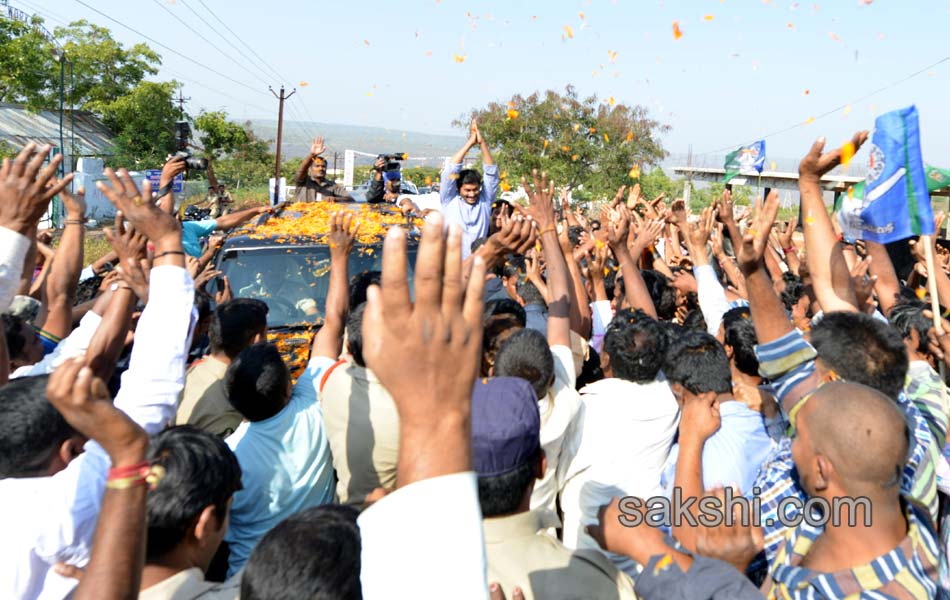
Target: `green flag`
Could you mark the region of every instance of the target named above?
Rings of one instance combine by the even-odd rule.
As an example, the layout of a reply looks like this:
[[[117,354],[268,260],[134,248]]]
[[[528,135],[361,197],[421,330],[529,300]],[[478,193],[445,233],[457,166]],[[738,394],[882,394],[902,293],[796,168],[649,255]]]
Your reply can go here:
[[[927,188],[929,192],[950,186],[950,170],[927,165],[925,168]]]
[[[732,179],[741,174],[754,176],[761,173],[764,167],[765,161],[765,143],[763,139],[748,146],[741,147],[727,155],[724,164],[724,177],[722,183],[727,183]]]

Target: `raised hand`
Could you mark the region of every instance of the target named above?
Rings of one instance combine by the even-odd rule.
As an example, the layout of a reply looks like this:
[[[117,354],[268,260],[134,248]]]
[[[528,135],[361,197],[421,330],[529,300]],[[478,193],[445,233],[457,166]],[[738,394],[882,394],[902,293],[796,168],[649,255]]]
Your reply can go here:
[[[631,253],[634,257],[638,257],[646,249],[655,244],[662,233],[664,224],[663,219],[652,219],[645,222],[638,232],[631,246]]]
[[[778,234],[778,238],[783,250],[793,247],[793,236],[796,228],[796,224],[790,220],[785,222],[785,227],[783,231]]]
[[[99,443],[112,460],[112,467],[135,465],[144,456],[149,440],[145,431],[120,410],[114,406],[105,383],[94,375],[92,369],[84,365],[84,357],[64,361],[50,376],[47,388],[47,398],[69,424],[83,435]]]
[[[476,117],[473,117],[470,124],[470,131],[469,144],[472,145],[480,144],[481,142],[480,132],[477,125],[477,121]]]
[[[215,303],[218,305],[222,304],[233,299],[233,294],[229,279],[228,277],[221,275],[221,284],[215,294]]]
[[[529,204],[527,211],[528,215],[537,223],[539,230],[539,235],[542,236],[549,231],[555,232],[555,217],[553,203],[555,193],[553,181],[549,182],[546,173],[542,172],[541,179],[539,183],[537,170],[533,170],[533,185],[529,185],[526,177],[522,176],[522,186],[527,193]]]
[[[671,205],[667,221],[682,227],[686,227],[688,216],[685,200],[677,198]]]
[[[64,188],[60,194],[66,209],[68,220],[80,220],[85,222],[86,203],[85,198],[85,188],[80,188],[74,196]]]
[[[325,145],[325,141],[323,136],[317,136],[313,141],[310,149],[310,153],[312,157],[316,157],[321,155],[326,151]]]
[[[606,231],[608,244],[613,248],[619,248],[626,244],[630,226],[628,211],[626,208],[621,206],[615,211],[609,211],[613,214],[603,213],[605,215],[609,215],[609,219],[601,224]]]
[[[354,245],[360,227],[360,223],[352,211],[338,211],[331,216],[330,223],[330,231],[327,241],[330,248],[331,254],[337,253],[343,256],[349,256]]]
[[[50,199],[64,190],[73,178],[72,174],[51,184],[63,159],[62,155],[56,155],[44,169],[43,164],[51,149],[51,145],[45,145],[38,150],[35,143],[28,143],[13,161],[6,157],[0,168],[0,226],[13,230],[27,236],[32,235],[40,219],[46,210]]]
[[[715,393],[710,392],[703,394],[686,394],[683,403],[679,428],[681,443],[689,441],[701,444],[719,430],[721,423],[719,404]]]
[[[772,190],[764,203],[757,197],[751,225],[745,232],[741,242],[736,249],[737,263],[745,276],[757,270],[763,263],[763,257],[768,245],[769,236],[779,208],[779,196],[777,191]]]
[[[450,226],[447,241],[443,236],[442,216],[434,213],[424,225],[415,265],[415,302],[410,298],[406,235],[402,228],[394,227],[388,231],[384,244],[381,287],[370,286],[363,324],[363,359],[394,399],[400,418],[400,448],[397,481],[399,487],[422,479],[471,470],[470,428],[471,390],[481,363],[483,292],[486,263],[476,255],[466,290],[463,286],[461,263],[461,229],[456,225]]]
[[[714,225],[715,215],[715,208],[712,206],[707,206],[702,212],[698,223],[692,225],[689,234],[689,241],[691,248],[691,252],[701,253],[705,253]]]
[[[114,228],[108,228],[104,229],[105,236],[118,257],[119,264],[127,264],[130,259],[137,262],[145,258],[146,254],[147,239],[130,224],[126,227],[125,220],[121,211],[117,211],[114,222]]]
[[[125,169],[120,169],[118,174],[108,167],[104,173],[110,182],[109,186],[100,181],[96,183],[97,187],[126,217],[130,223],[156,246],[168,244],[180,246],[181,230],[176,218],[160,209],[150,201],[151,184],[146,180],[140,190]]]
[[[497,253],[511,252],[515,254],[523,254],[535,245],[537,238],[537,231],[534,225],[534,221],[519,214],[512,216],[503,213],[498,215],[498,230],[489,238],[488,243],[492,244]]]
[[[720,201],[718,204],[718,216],[720,221],[724,224],[734,223],[735,221],[734,206],[731,191],[727,189],[722,192]]]
[[[822,153],[825,145],[825,137],[819,137],[810,150],[801,161],[799,167],[800,180],[817,183],[820,178],[840,164],[842,153],[840,147],[826,153]],[[855,154],[868,138],[868,131],[861,131],[854,134],[850,143],[853,144]]]

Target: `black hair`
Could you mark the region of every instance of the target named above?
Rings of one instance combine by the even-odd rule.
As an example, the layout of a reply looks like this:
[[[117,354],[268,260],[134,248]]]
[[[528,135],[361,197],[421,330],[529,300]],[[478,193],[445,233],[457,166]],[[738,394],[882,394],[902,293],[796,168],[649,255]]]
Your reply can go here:
[[[348,349],[356,364],[361,367],[365,367],[365,362],[362,353],[362,326],[366,303],[364,302],[352,309],[347,316],[346,327],[346,332]]]
[[[244,600],[282,600],[286,598],[298,598],[312,600],[358,600],[362,598],[360,578],[361,562],[361,541],[356,509],[350,506],[329,504],[306,509],[284,520],[263,536],[249,557],[241,582],[240,597]]]
[[[604,351],[609,357],[610,366],[614,376],[621,379],[637,383],[646,383],[654,381],[661,368],[667,345],[665,332],[659,322],[639,309],[635,310],[624,309],[618,312],[608,327],[605,334]]]
[[[8,355],[11,360],[20,357],[25,347],[27,341],[22,332],[24,327],[29,326],[25,320],[18,316],[6,313],[2,313],[2,318],[5,334]]]
[[[830,312],[812,327],[810,341],[818,353],[818,358],[844,380],[869,386],[896,400],[903,389],[909,364],[906,349],[900,334],[895,328],[864,313],[852,312]]]
[[[165,430],[151,440],[148,459],[151,465],[159,465],[165,469],[165,474],[156,487],[148,492],[146,503],[148,533],[147,537],[146,560],[154,560],[167,554],[180,544],[206,507],[213,506],[220,525],[224,526],[228,508],[228,501],[241,487],[241,469],[234,454],[220,437],[192,426],[184,425]]]
[[[381,272],[377,270],[365,271],[351,277],[349,288],[349,307],[355,307],[366,302],[367,298],[367,289],[372,285],[380,285],[381,281]]]
[[[687,313],[682,326],[684,330],[706,331],[707,327],[703,313],[700,309],[692,309]]]
[[[477,480],[479,500],[484,518],[510,514],[517,510],[536,475],[537,463],[537,457],[535,453],[532,460],[527,461],[513,470],[497,476],[479,476]]]
[[[495,364],[497,354],[501,345],[516,331],[524,328],[524,324],[519,322],[513,314],[502,313],[485,318],[483,330],[482,355],[482,376],[488,376],[490,368]]]
[[[903,339],[911,340],[911,331],[916,330],[919,338],[916,352],[927,353],[929,342],[927,334],[929,330],[933,325],[933,321],[922,314],[925,310],[929,310],[930,306],[924,302],[916,300],[902,300],[893,307],[889,315],[889,320],[893,327],[899,331]]]
[[[723,316],[722,321],[724,329],[724,345],[730,346],[733,351],[733,359],[738,370],[747,375],[755,376],[759,374],[759,363],[755,351],[755,347],[758,343],[754,325],[751,319],[751,313],[749,307],[737,307],[726,312]]]
[[[525,278],[524,280],[519,281],[516,287],[516,291],[525,303],[525,305],[536,304],[546,306],[546,303],[542,295],[535,285]]]
[[[456,188],[460,194],[462,186],[466,184],[476,184],[480,186],[482,185],[482,175],[477,170],[471,169],[464,169],[460,171],[456,180]]]
[[[324,166],[328,166],[328,161],[325,157],[321,156],[320,156],[313,157],[312,162],[313,164],[317,161],[321,161]]]
[[[694,394],[713,392],[717,394],[731,393],[732,381],[729,360],[722,345],[710,334],[697,331],[685,331],[670,348],[664,366],[664,373],[671,384],[678,383]]]
[[[598,352],[591,346],[589,350],[587,358],[582,366],[581,372],[578,374],[575,387],[578,390],[591,383],[604,379],[604,374],[600,365],[600,357]]]
[[[619,272],[620,274],[619,266],[612,258],[608,258],[605,264],[606,272],[604,278],[605,291],[608,299],[613,299],[615,294],[616,287],[620,285],[622,291],[622,277],[618,277]]]
[[[591,220],[590,220],[589,224],[591,231],[597,231],[601,229],[602,227],[601,221],[597,219],[593,219]]]
[[[49,379],[49,375],[16,378],[0,388],[0,478],[39,476],[44,475],[63,442],[77,433],[66,421],[54,406],[47,400],[46,389]]]
[[[580,237],[583,232],[585,232],[584,228],[580,226],[570,226],[568,229],[568,237],[573,247],[579,246],[580,242]]]
[[[280,353],[274,345],[262,341],[242,350],[227,369],[225,378],[229,401],[242,416],[251,422],[261,421],[276,415],[286,404],[290,375]]]
[[[641,274],[645,284],[653,302],[658,318],[662,320],[671,320],[675,317],[676,307],[676,293],[669,280],[664,274],[653,270],[643,270]]]
[[[533,329],[522,329],[509,337],[500,347],[495,357],[494,375],[500,377],[519,377],[530,383],[538,399],[543,398],[547,393],[554,380],[554,361],[546,337],[538,331]]]
[[[212,351],[217,352],[224,352],[228,357],[233,359],[242,350],[248,346],[256,335],[266,331],[268,308],[267,304],[260,300],[248,298],[236,298],[219,305],[215,310],[209,329],[209,335]]]
[[[781,293],[781,300],[787,311],[791,311],[805,294],[805,287],[802,279],[796,275],[790,272],[785,272],[782,277],[785,283],[784,289]]]
[[[509,314],[515,317],[522,327],[526,326],[526,314],[524,308],[514,300],[507,298],[489,301],[485,303],[483,313],[483,320],[486,321],[492,316],[504,314]]]

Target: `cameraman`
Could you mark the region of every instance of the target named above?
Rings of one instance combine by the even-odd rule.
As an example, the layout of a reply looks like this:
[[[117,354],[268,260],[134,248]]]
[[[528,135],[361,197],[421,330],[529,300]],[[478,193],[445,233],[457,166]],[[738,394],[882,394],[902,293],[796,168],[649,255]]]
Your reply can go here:
[[[366,197],[366,203],[378,203],[385,202],[396,204],[403,214],[414,213],[424,216],[426,211],[421,211],[412,200],[404,196],[400,198],[402,194],[401,181],[401,172],[399,167],[387,169],[388,161],[385,156],[379,156],[375,162],[373,176]]]
[[[398,168],[390,170],[386,169],[388,162],[384,156],[379,156],[376,160],[374,166],[373,177],[366,196],[366,203],[395,202],[401,193],[401,173]]]
[[[326,178],[327,170],[327,160],[321,156],[325,150],[324,140],[321,136],[314,140],[308,156],[301,164],[295,177],[295,187],[294,200],[298,202],[331,201],[341,201],[352,202],[353,198],[344,187]]]

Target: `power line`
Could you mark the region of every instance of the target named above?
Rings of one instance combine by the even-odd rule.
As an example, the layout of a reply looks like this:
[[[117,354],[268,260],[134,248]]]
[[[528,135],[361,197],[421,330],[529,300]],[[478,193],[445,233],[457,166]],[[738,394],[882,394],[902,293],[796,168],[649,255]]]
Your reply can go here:
[[[233,83],[259,94],[267,96],[265,92],[226,75],[184,54],[165,45],[101,11],[93,7],[83,0],[74,0],[78,3],[90,10],[130,31],[142,37],[156,45],[184,59]]]
[[[199,19],[212,31],[231,46],[235,50],[250,64],[263,73],[266,78],[272,77],[237,46],[226,36],[221,33],[200,14],[182,0],[178,0],[178,3],[187,9]]]
[[[266,85],[266,80],[261,78],[256,74],[249,71],[246,67],[207,38],[176,14],[164,4],[158,0],[152,1],[206,43],[216,50],[246,72],[249,75],[256,78]]]
[[[280,80],[288,83],[290,82],[286,78],[282,76],[274,69],[244,41],[242,37],[237,35],[223,20],[219,18],[213,10],[205,4],[204,0],[198,0],[201,5],[230,33],[237,39],[263,64]]]
[[[64,26],[68,26],[68,22],[64,20],[64,17],[47,9],[22,0],[14,0],[23,5],[35,14],[39,14],[50,20],[58,23]]]
[[[272,108],[267,108],[247,102],[246,101],[211,87],[206,84],[186,76],[177,71],[162,64],[162,69],[175,76],[177,80],[185,81],[194,85],[197,85],[211,91],[220,96],[226,97],[239,103],[244,106],[254,108],[268,113],[272,112]]]
[[[879,93],[887,90],[903,83],[945,62],[950,61],[950,56],[947,56],[897,81],[891,83],[868,93],[854,100],[820,114],[803,122],[799,122],[756,138],[747,142],[724,147],[719,149],[701,153],[696,156],[719,153],[745,145],[753,141],[776,136],[806,125],[840,111],[851,105],[861,102]]]

